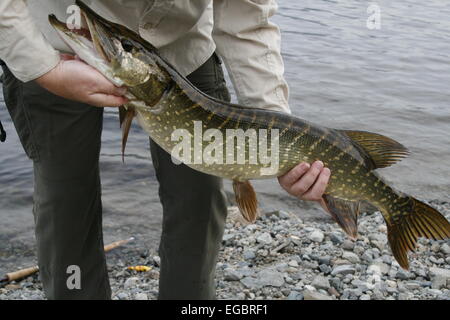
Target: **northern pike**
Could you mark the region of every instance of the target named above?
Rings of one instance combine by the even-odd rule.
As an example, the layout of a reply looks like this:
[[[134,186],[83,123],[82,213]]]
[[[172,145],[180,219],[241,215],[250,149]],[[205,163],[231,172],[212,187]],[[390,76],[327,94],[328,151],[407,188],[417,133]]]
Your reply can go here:
[[[388,240],[394,256],[402,268],[409,269],[407,252],[415,250],[418,238],[423,237],[436,240],[450,238],[450,224],[442,214],[430,206],[410,196],[393,189],[376,173],[374,169],[387,167],[394,164],[409,154],[404,146],[390,138],[372,132],[333,129],[317,125],[288,114],[257,108],[247,107],[218,100],[203,93],[196,88],[169,63],[159,55],[158,50],[136,33],[123,26],[111,22],[98,15],[80,1],[76,1],[82,16],[82,25],[77,28],[71,28],[53,15],[49,17],[50,22],[64,40],[83,61],[95,68],[116,85],[127,87],[129,103],[120,112],[123,131],[123,153],[132,121],[135,116],[142,127],[157,144],[170,154],[178,145],[178,141],[172,137],[175,130],[181,130],[193,138],[199,129],[206,132],[211,129],[226,136],[229,130],[242,130],[241,132],[263,132],[267,134],[266,141],[276,142],[279,150],[274,150],[273,145],[263,148],[267,154],[277,155],[278,166],[272,171],[269,162],[258,162],[251,158],[252,149],[245,145],[246,156],[242,163],[225,163],[218,161],[197,161],[195,146],[199,146],[201,151],[216,155],[232,153],[236,150],[206,150],[211,147],[207,140],[199,140],[185,152],[195,157],[194,161],[186,164],[195,170],[232,180],[237,202],[243,216],[250,222],[257,218],[257,205],[256,194],[249,180],[273,178],[284,174],[301,162],[313,162],[320,159],[332,173],[323,198],[332,216],[349,236],[357,238],[357,220],[363,203],[369,203],[380,211],[387,225]],[[220,138],[213,134],[209,138],[209,142]],[[252,135],[247,135],[243,138],[251,141]],[[261,149],[265,143],[258,143]]]

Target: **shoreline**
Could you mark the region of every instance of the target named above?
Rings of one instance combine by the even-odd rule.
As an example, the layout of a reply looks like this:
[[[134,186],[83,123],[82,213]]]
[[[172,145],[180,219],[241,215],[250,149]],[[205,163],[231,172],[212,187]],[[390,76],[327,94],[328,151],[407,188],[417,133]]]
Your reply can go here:
[[[380,213],[363,214],[359,222],[359,235],[356,241],[349,240],[334,221],[304,221],[297,215],[283,211],[266,212],[253,224],[245,224],[235,206],[230,208],[216,272],[217,299],[256,300],[274,299],[303,300],[356,300],[385,299],[390,300],[429,299],[450,300],[450,240],[442,241],[419,240],[417,251],[409,256],[411,266],[408,272],[402,270],[394,259],[386,242],[386,228]],[[107,254],[108,269],[114,300],[150,300],[157,299],[159,271],[159,261],[156,246],[148,247],[144,242],[134,241]],[[0,290],[0,300],[44,299],[41,284],[36,274],[17,283],[13,282]],[[430,202],[450,220],[450,203],[437,201]],[[152,269],[147,272],[129,271],[128,266],[147,265]],[[22,248],[28,251],[28,259],[32,257],[31,248]]]

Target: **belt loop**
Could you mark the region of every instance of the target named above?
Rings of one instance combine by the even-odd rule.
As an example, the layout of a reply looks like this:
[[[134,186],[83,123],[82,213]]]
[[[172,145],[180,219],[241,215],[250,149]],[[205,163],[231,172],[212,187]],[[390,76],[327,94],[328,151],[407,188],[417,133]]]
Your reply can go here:
[[[5,131],[1,122],[1,119],[0,121],[0,142],[5,142],[6,138],[6,131]],[[6,65],[0,58],[0,66],[2,67],[6,67]],[[3,74],[0,78],[0,82],[2,82],[3,76]]]
[[[5,142],[6,138],[6,131],[5,131],[1,122],[0,120],[0,142]]]

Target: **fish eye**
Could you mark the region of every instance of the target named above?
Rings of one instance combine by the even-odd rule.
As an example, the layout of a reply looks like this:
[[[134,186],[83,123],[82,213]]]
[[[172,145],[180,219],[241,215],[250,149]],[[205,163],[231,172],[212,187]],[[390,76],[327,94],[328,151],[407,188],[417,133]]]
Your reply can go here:
[[[126,39],[122,39],[121,42],[123,49],[127,52],[131,52],[134,46],[133,45],[130,41]]]

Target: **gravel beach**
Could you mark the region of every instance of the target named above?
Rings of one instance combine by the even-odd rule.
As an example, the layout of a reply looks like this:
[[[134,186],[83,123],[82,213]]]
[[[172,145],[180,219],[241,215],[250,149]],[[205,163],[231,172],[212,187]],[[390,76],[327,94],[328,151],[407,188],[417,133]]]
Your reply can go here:
[[[331,219],[318,222],[314,221],[305,222],[297,215],[282,211],[266,212],[253,224],[245,224],[236,207],[230,207],[222,248],[217,267],[217,299],[256,300],[277,299],[300,300],[408,300],[427,299],[450,300],[450,241],[431,241],[424,239],[419,240],[416,253],[410,255],[410,271],[403,271],[394,259],[387,244],[385,224],[380,213],[364,214],[359,220],[359,235],[356,241],[350,240]],[[150,300],[158,298],[159,258],[155,249],[149,249],[137,242],[133,242],[108,253],[108,267],[114,300]],[[13,282],[0,290],[0,299],[44,299],[42,287],[37,274],[17,283]],[[431,201],[432,205],[436,207],[450,220],[450,203]],[[152,269],[146,272],[129,271],[128,266],[146,265]]]

